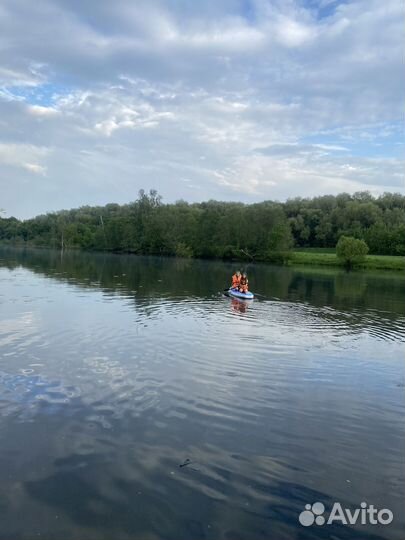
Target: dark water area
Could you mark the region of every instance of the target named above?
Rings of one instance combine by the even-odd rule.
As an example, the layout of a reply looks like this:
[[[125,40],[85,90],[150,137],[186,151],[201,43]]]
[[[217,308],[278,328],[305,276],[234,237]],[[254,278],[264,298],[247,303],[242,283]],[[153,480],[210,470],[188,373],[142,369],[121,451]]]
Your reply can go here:
[[[403,540],[405,536],[405,275],[394,273],[370,273],[255,265],[247,265],[251,290],[260,294],[253,302],[242,302],[221,294],[236,267],[229,263],[86,253],[1,249],[0,262],[0,540],[146,540],[337,539]],[[393,511],[394,518],[391,524],[347,524],[301,525],[298,518],[306,505],[322,501],[326,519],[335,501],[354,511],[362,502]]]

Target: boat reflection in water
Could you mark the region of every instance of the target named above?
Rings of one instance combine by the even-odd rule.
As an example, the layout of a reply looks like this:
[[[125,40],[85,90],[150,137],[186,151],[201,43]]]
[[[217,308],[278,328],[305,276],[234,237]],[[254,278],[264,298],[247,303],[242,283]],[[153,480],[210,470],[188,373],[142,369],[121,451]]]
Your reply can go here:
[[[243,300],[235,299],[237,298],[232,298],[231,301],[231,303],[233,310],[241,313],[245,313],[248,309],[248,302]]]

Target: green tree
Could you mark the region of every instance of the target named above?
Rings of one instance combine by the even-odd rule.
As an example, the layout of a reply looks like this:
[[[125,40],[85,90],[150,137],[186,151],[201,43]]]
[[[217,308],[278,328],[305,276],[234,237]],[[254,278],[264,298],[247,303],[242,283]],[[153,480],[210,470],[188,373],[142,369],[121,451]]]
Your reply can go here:
[[[393,255],[405,255],[405,197],[397,193],[386,193],[377,198],[366,192],[315,197],[290,199],[283,203],[269,201],[253,204],[213,201],[189,204],[183,200],[172,204],[163,204],[160,195],[154,190],[140,190],[136,200],[126,205],[108,204],[103,207],[83,206],[79,208],[50,213],[26,220],[0,217],[0,243],[72,249],[123,251],[142,254],[154,254],[175,255],[181,253],[188,256],[254,260],[276,260],[280,254],[288,254],[292,246],[315,248],[334,248],[341,236],[352,237],[366,241],[372,254]]]
[[[369,250],[369,249],[365,241],[357,239],[353,237],[341,236],[336,246],[336,253],[338,258],[343,261],[344,265],[349,268],[363,261]]]

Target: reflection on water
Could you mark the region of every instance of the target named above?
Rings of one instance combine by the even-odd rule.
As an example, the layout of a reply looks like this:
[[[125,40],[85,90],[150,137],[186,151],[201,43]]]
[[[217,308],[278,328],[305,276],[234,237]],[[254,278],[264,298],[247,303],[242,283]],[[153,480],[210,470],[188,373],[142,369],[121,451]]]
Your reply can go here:
[[[233,298],[231,298],[231,304],[234,311],[241,313],[246,313],[247,310],[250,302]]]
[[[94,254],[4,250],[0,252],[0,505],[2,512],[0,539],[143,539],[314,539],[318,538],[403,540],[404,534],[403,502],[405,495],[404,436],[405,279],[400,275],[293,269],[260,265],[248,267],[251,288],[260,295],[251,303],[225,297],[221,291],[228,285],[233,266],[225,263]],[[333,526],[302,528],[296,519],[306,504],[317,500],[329,507],[335,500],[354,509],[363,501],[393,510],[395,521],[389,526]],[[181,468],[187,459],[193,463]]]

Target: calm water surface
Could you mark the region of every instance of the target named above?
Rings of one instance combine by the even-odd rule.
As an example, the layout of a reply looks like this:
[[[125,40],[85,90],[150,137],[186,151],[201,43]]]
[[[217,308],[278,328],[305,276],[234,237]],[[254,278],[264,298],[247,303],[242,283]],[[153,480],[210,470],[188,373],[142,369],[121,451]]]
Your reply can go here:
[[[259,266],[249,266],[251,289],[264,295],[248,304],[221,295],[234,267],[223,263],[91,254],[4,250],[0,251],[0,539],[114,540],[369,539],[403,540],[405,536],[405,415],[405,279],[401,274],[374,274]],[[363,502],[394,511],[394,522],[387,526],[300,526],[298,516],[306,504],[321,501],[329,509],[335,500],[354,510]]]

